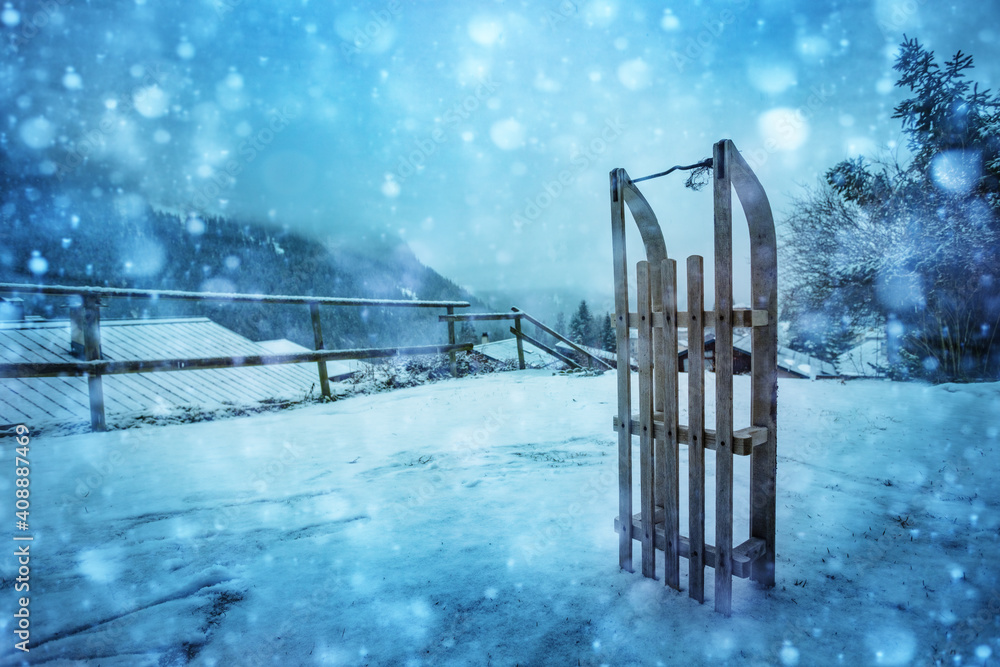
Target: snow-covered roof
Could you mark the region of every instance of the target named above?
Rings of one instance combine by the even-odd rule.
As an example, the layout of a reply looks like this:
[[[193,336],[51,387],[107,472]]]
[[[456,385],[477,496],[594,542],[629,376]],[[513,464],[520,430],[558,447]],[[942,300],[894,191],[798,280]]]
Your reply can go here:
[[[230,404],[250,404],[273,398],[302,398],[311,390],[318,392],[318,375],[316,364],[294,364],[276,366],[109,375],[102,378],[107,415],[136,413],[164,415],[181,406],[196,405],[200,407]],[[206,318],[171,318],[138,320],[102,320],[101,325],[102,358],[112,360],[132,360],[266,354],[273,351],[266,346],[252,341]],[[83,377],[0,379],[0,424],[89,420],[88,381]],[[8,363],[76,361],[70,352],[70,326],[68,320],[6,322],[0,324],[0,361]]]
[[[597,348],[591,347],[586,345],[578,344],[578,346],[598,358],[608,361],[617,362],[617,354],[614,352],[610,352]],[[574,355],[579,353],[568,345],[560,341],[555,346],[557,351],[569,355]]]
[[[511,338],[498,341],[475,345],[473,350],[491,359],[499,361],[518,361],[516,339]],[[524,356],[526,364],[535,367],[543,367],[561,363],[550,355],[524,340],[523,345]]]
[[[779,369],[804,378],[831,378],[840,377],[837,367],[831,363],[781,345],[777,349],[777,365]],[[752,337],[750,333],[734,336],[733,348],[752,355]]]
[[[885,377],[884,369],[888,364],[887,342],[884,332],[869,332],[862,343],[841,355],[837,359],[836,363],[841,375],[848,377]]]
[[[331,360],[326,362],[327,366],[328,378],[332,381],[337,381],[345,379],[362,370],[365,364],[357,360]],[[287,339],[276,339],[267,341],[260,341],[256,343],[270,353],[275,354],[286,354],[308,352],[312,350]],[[315,369],[317,365],[312,362],[303,362],[310,367]]]

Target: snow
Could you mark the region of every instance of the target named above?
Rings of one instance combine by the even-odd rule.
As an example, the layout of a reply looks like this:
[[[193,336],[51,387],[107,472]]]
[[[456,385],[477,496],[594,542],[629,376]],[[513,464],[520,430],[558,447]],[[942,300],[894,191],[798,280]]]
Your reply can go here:
[[[494,45],[502,36],[504,28],[501,22],[489,17],[483,16],[479,16],[472,19],[469,24],[468,29],[469,36],[479,45],[489,47]]]
[[[779,94],[791,87],[796,85],[796,74],[794,68],[788,64],[777,62],[769,62],[751,61],[748,67],[748,77],[753,86],[762,92],[770,94]]]
[[[490,129],[490,136],[496,146],[504,150],[513,150],[523,146],[525,139],[525,129],[523,125],[514,118],[510,117],[493,123]]]
[[[758,118],[758,130],[766,146],[772,146],[775,151],[794,151],[803,145],[809,136],[809,123],[801,111],[786,107],[776,107],[765,112]]]
[[[509,338],[502,340],[478,344],[473,347],[475,351],[492,360],[504,362],[518,362],[518,357],[516,339]],[[530,367],[557,367],[561,368],[565,365],[545,352],[537,348],[528,341],[523,341],[522,348],[526,364]]]
[[[21,124],[20,129],[20,136],[23,142],[30,148],[40,150],[49,146],[52,142],[55,136],[56,130],[52,123],[43,116],[38,116],[28,120]]]
[[[0,14],[0,21],[6,26],[10,28],[17,26],[20,22],[20,13],[11,7],[8,2]]]
[[[863,380],[847,383],[782,379],[779,386],[777,587],[765,592],[742,580],[734,581],[734,614],[729,620],[686,598],[686,563],[680,593],[617,567],[617,443],[610,426],[616,400],[615,375],[569,376],[531,370],[452,380],[247,418],[77,435],[40,435],[31,441],[32,662],[50,665],[226,665],[801,664],[984,664],[998,648],[1000,524],[996,470],[1000,384],[930,386]],[[746,529],[747,461],[736,461],[737,541]],[[737,424],[748,415],[748,378],[735,377]],[[16,565],[11,557],[0,559],[3,577],[10,583]],[[0,495],[13,496],[11,470],[0,479]],[[11,637],[12,617],[3,616],[0,631]]]
[[[154,85],[143,88],[135,95],[135,108],[142,116],[152,119],[157,118],[165,114],[169,107],[169,97],[166,92],[157,85]]]
[[[344,379],[363,370],[367,365],[363,362],[356,360],[328,360],[326,364],[328,376],[331,380]],[[275,355],[300,353],[312,351],[307,348],[287,339],[274,339],[276,340],[259,341],[255,343],[268,352]],[[302,364],[309,367],[315,367],[314,363]]]
[[[637,58],[623,63],[618,67],[617,72],[619,80],[624,87],[631,91],[637,91],[646,88],[651,84],[652,78],[652,74],[649,65],[641,58]]]
[[[836,361],[836,365],[840,373],[845,376],[881,377],[888,365],[888,354],[886,337],[884,333],[878,332],[872,332],[866,335],[864,342],[840,355]]]
[[[982,176],[982,155],[980,151],[955,149],[936,154],[931,163],[931,174],[936,185],[941,189],[950,193],[969,194],[977,184]]]

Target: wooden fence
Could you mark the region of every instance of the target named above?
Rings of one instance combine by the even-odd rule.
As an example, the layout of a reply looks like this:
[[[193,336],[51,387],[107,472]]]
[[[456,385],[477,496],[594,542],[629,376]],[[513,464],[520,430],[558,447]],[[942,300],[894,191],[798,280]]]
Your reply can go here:
[[[605,370],[609,370],[613,367],[604,360],[560,334],[532,316],[517,308],[513,308],[511,313],[477,313],[457,315],[451,314],[439,316],[440,321],[448,322],[452,328],[455,322],[512,320],[515,325],[509,329],[516,339],[519,367],[522,371],[526,366],[524,356],[523,342],[526,341],[539,349],[564,362],[572,368],[579,368],[580,364],[573,359],[551,348],[537,339],[530,336],[523,331],[522,320],[526,320],[535,326],[540,331],[551,336],[565,344],[588,360],[592,366]]]
[[[102,375],[225,368],[317,362],[320,388],[323,397],[331,397],[326,362],[332,360],[381,358],[402,355],[449,353],[451,373],[457,375],[455,353],[472,350],[472,344],[455,344],[454,320],[448,320],[448,344],[439,345],[341,350],[330,350],[325,348],[320,320],[320,306],[415,308],[445,308],[449,317],[454,317],[456,308],[470,307],[470,303],[462,301],[429,301],[248,294],[231,294],[156,290],[34,285],[0,283],[0,292],[20,295],[35,294],[72,297],[76,303],[71,304],[70,317],[79,322],[83,340],[75,342],[79,347],[82,360],[48,363],[0,363],[0,378],[19,378],[73,376],[87,376],[92,430],[106,430]],[[102,298],[127,298],[211,301],[270,304],[294,304],[308,306],[313,328],[315,351],[286,354],[117,361],[101,359],[100,307]]]

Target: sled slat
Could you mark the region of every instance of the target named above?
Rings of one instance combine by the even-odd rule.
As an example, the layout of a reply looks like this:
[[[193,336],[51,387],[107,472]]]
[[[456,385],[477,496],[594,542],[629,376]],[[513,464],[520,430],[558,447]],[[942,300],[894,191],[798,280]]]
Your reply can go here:
[[[663,365],[665,378],[663,421],[659,436],[654,424],[654,437],[664,445],[661,460],[656,461],[665,483],[661,491],[663,497],[665,541],[664,558],[665,584],[679,591],[680,586],[679,571],[679,474],[678,447],[678,369],[676,317],[677,301],[676,260],[662,260],[661,271],[663,301],[662,310],[664,325],[662,337],[663,349],[660,361]]]
[[[688,407],[689,425],[687,435],[689,463],[689,596],[700,603],[704,603],[704,577],[705,555],[704,551],[705,511],[705,475],[704,454],[705,444],[704,405],[704,378],[703,269],[703,257],[692,256],[687,259],[688,285],[688,389],[689,403]]]
[[[640,324],[638,331],[638,347],[637,354],[639,373],[639,413],[640,469],[641,557],[643,575],[651,578],[655,576],[655,552],[653,530],[654,495],[653,408],[653,363],[650,279],[648,262],[642,261],[637,264],[637,295]]]
[[[714,146],[715,274],[715,294],[716,444],[716,549],[718,562],[715,575],[715,610],[727,616],[731,614],[732,598],[732,556],[733,452],[732,448],[733,424],[733,325],[731,320],[732,302],[732,210],[728,141],[720,141]]]

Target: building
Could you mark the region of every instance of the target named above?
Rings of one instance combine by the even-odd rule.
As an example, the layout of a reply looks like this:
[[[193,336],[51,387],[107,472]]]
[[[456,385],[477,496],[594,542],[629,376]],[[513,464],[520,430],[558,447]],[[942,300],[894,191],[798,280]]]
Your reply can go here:
[[[826,379],[842,377],[835,365],[784,346],[777,347],[777,357],[778,377]],[[750,374],[752,365],[752,337],[748,330],[739,330],[734,331],[733,350],[733,374]],[[715,332],[710,330],[705,332],[705,368],[713,373],[715,369]],[[685,373],[688,369],[688,349],[687,331],[680,327],[678,335],[678,347],[679,369]]]
[[[518,362],[517,342],[515,338],[501,340],[474,345],[474,351],[494,361],[511,362]],[[526,366],[538,368],[561,366],[561,362],[533,345],[527,341],[523,341],[523,350]]]

